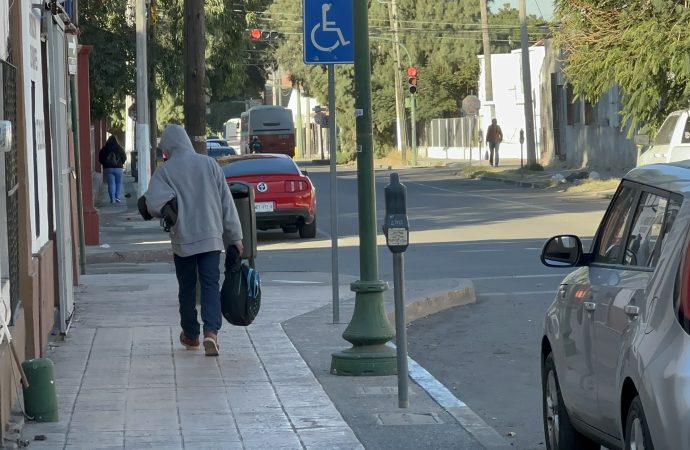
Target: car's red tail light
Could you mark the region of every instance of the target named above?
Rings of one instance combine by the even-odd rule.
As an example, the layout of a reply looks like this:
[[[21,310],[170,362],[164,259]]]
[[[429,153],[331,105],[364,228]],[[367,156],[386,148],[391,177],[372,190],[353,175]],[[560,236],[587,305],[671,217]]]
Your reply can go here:
[[[678,317],[681,324],[686,331],[690,334],[690,243],[689,241],[679,271],[679,276],[678,276],[680,291],[678,307]]]
[[[309,185],[307,181],[301,180],[291,180],[285,182],[285,192],[300,192],[305,191],[309,189]]]

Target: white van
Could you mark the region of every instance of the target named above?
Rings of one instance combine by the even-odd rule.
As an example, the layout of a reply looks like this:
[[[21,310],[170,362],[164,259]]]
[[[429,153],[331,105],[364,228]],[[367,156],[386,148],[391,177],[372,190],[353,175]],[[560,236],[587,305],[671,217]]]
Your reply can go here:
[[[661,126],[653,142],[650,143],[648,135],[637,135],[634,141],[639,145],[645,145],[638,156],[637,161],[637,166],[656,163],[664,163],[673,162],[690,159],[690,110],[685,110],[673,111],[665,120]]]

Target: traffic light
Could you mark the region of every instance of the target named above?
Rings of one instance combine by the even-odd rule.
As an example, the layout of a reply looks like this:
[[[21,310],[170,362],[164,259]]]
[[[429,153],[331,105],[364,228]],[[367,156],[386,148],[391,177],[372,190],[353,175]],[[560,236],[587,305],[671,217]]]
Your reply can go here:
[[[410,67],[407,69],[408,81],[408,86],[410,94],[416,94],[417,92],[417,83],[418,85],[417,71],[416,67]]]
[[[249,30],[250,38],[253,40],[268,40],[275,39],[279,38],[283,36],[281,32],[276,31],[272,30],[267,30],[258,28],[254,28]]]

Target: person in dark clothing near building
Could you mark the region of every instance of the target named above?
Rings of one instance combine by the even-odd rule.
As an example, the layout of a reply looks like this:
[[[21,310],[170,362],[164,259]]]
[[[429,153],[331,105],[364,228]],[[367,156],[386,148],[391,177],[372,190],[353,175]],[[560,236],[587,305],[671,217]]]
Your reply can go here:
[[[124,165],[127,159],[127,155],[118,142],[115,136],[111,135],[99,152],[98,158],[100,163],[103,167],[104,171],[104,175],[107,181],[110,203],[118,203],[122,200],[124,192],[123,177],[124,169]]]
[[[488,128],[486,137],[486,141],[488,145],[490,153],[489,160],[491,166],[499,166],[499,148],[502,141],[503,137],[502,131],[500,127],[497,123],[497,119],[492,119],[492,124]]]

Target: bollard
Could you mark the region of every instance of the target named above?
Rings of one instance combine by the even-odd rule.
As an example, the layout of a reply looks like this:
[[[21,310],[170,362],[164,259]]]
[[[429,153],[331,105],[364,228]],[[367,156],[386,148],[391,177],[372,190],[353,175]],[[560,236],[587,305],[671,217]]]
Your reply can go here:
[[[44,358],[26,360],[22,363],[22,367],[25,372],[29,385],[28,387],[23,388],[23,393],[26,415],[37,422],[58,422],[58,406],[56,390],[54,379],[53,363],[50,359]]]
[[[404,253],[409,243],[409,226],[406,211],[406,187],[399,182],[399,175],[393,172],[390,176],[390,182],[385,188],[385,219],[383,230],[388,248],[393,254],[394,290],[397,366],[399,408],[405,408],[409,407],[408,392],[408,373],[406,327],[404,297]]]

